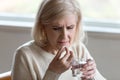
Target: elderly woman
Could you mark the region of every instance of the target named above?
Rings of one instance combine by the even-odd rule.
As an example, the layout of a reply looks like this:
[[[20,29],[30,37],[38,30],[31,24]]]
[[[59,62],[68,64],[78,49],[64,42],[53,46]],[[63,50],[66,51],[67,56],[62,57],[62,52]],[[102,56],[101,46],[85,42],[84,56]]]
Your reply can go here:
[[[82,80],[93,80],[91,79],[98,80],[106,80],[102,76],[97,70],[95,62],[82,42],[84,37],[84,33],[81,24],[81,14],[78,2],[75,0],[43,0],[37,14],[35,26],[34,26],[32,31],[33,35],[33,40],[21,46],[17,49],[15,53],[15,57],[13,62],[12,73],[12,80],[77,80],[75,79]],[[73,65],[78,63],[76,63],[76,61],[84,60],[86,63],[83,64],[81,69],[81,64],[80,66],[79,61],[77,66]],[[82,76],[77,76],[78,73],[79,75],[81,71],[82,72]],[[78,70],[77,72],[75,71]]]

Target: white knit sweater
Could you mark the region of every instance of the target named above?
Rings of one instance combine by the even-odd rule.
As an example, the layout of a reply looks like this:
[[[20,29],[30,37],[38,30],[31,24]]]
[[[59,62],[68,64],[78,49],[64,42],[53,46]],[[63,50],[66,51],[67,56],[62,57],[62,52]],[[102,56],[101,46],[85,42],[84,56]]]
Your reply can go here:
[[[48,70],[47,70],[50,63],[53,59],[56,56],[54,55],[49,53],[44,50],[34,43],[34,41],[31,41],[23,45],[16,50],[13,62],[12,69],[12,80],[79,80],[75,77],[72,77],[72,74],[71,69],[70,69],[65,72],[61,74],[59,74],[52,72]],[[78,56],[81,57],[82,57],[86,59],[93,59],[86,48],[83,44],[81,44],[82,48],[83,51],[84,49],[84,54]],[[71,49],[75,55],[79,53],[80,53],[81,49],[80,45],[76,46],[72,46]],[[96,70],[95,80],[105,80],[103,76]]]

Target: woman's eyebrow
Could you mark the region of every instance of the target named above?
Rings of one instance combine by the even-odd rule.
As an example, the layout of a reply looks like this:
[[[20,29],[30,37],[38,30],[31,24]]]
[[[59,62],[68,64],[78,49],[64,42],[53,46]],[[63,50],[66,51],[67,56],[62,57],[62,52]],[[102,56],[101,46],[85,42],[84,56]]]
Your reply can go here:
[[[71,25],[65,27],[74,27],[76,25],[73,24]]]
[[[64,26],[56,25],[51,26],[54,27],[62,27]]]
[[[59,24],[55,25],[57,24],[50,26],[52,27],[65,27],[63,25],[57,25]],[[70,24],[72,25],[67,25],[66,27],[72,27],[73,26],[74,28],[75,24]]]

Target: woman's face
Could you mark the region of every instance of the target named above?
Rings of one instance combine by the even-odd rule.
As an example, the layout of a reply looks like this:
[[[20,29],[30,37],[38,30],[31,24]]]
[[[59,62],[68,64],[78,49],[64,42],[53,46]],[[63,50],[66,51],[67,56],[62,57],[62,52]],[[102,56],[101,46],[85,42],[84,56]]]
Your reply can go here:
[[[76,27],[77,20],[75,15],[71,14],[72,15],[68,15],[58,20],[53,21],[50,25],[46,25],[45,28],[45,32],[47,36],[48,42],[48,47],[57,50],[55,49],[59,49],[63,47],[69,47],[72,43],[74,41],[77,25]]]

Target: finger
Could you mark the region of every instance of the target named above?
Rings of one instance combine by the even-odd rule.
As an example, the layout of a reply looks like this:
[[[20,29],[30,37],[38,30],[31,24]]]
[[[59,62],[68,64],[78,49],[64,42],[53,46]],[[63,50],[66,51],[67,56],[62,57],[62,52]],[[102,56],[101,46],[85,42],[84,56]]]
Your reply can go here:
[[[87,68],[88,66],[95,67],[96,67],[96,64],[94,60],[87,61],[87,64],[86,64],[82,67]]]
[[[96,72],[96,69],[92,69],[88,71],[81,71],[83,72],[83,76],[81,76],[87,79],[90,79],[94,77]]]
[[[65,47],[63,47],[60,49],[59,50],[56,55],[55,58],[55,59],[59,59],[61,55],[61,54],[65,49]]]
[[[92,69],[88,71],[82,71],[83,73],[83,75],[89,76],[90,75],[95,74],[96,70],[94,69]]]
[[[88,80],[86,78],[82,77],[80,78],[83,80]]]
[[[93,79],[94,79],[95,74],[91,74],[91,75],[84,76],[84,77],[86,80]]]
[[[86,71],[93,70],[94,69],[95,71],[96,67],[93,63],[93,65],[89,65],[86,67],[85,68]]]
[[[88,66],[89,65],[95,64],[95,61],[90,59],[88,59],[87,62]]]
[[[63,61],[67,61],[67,60],[70,55],[68,48],[65,47],[65,51],[66,51],[65,55],[61,58]]]
[[[71,63],[72,63],[73,59],[74,56],[72,51],[70,51],[70,55],[68,59],[66,60]]]
[[[94,75],[91,76],[81,77],[82,80],[94,80]]]

